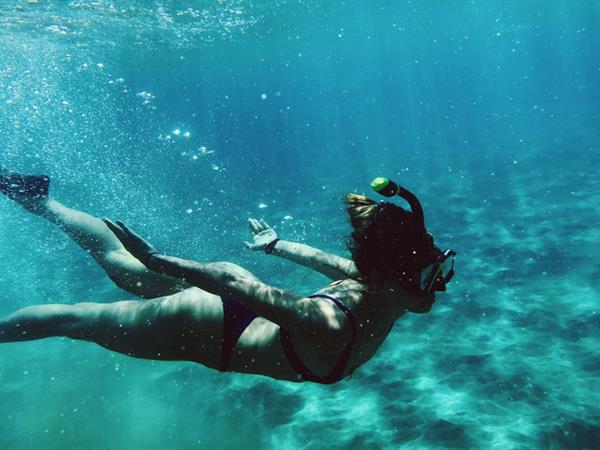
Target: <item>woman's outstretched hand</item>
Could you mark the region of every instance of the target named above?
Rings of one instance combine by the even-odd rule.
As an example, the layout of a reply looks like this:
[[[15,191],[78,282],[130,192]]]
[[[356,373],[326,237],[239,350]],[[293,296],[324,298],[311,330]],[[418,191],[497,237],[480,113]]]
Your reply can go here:
[[[115,235],[127,250],[136,258],[146,266],[152,255],[156,254],[157,252],[155,248],[121,221],[118,220],[114,222],[107,218],[103,218],[104,222]]]
[[[262,219],[258,220],[252,218],[248,220],[250,229],[253,235],[253,243],[245,241],[245,245],[250,249],[254,251],[264,251],[269,245],[278,240],[277,233]]]

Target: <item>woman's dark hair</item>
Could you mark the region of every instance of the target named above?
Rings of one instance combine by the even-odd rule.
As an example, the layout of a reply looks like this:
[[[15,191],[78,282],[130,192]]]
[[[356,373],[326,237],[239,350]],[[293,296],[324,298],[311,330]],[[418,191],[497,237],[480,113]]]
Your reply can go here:
[[[345,200],[353,229],[348,243],[348,247],[359,272],[368,280],[371,271],[377,271],[385,277],[392,277],[398,279],[409,291],[413,291],[419,281],[418,275],[421,270],[434,261],[438,251],[433,242],[432,236],[418,227],[411,213],[392,203],[386,202],[377,202],[359,194],[347,194]]]

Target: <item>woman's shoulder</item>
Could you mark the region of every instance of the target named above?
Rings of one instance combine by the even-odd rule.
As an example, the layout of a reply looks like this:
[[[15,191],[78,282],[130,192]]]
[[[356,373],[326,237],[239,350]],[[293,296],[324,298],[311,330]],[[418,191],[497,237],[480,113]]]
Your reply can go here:
[[[354,315],[364,315],[365,306],[372,300],[371,296],[375,293],[369,285],[357,279],[351,278],[346,278],[334,282],[308,297],[316,299],[321,298],[325,301],[329,300],[337,304],[337,309],[342,308],[347,310]]]
[[[322,291],[333,289],[351,290],[355,290],[366,291],[371,289],[371,286],[364,280],[360,278],[356,277],[347,277],[342,279],[334,281],[325,287]]]
[[[388,329],[395,319],[391,320],[392,315],[388,309],[386,304],[383,300],[381,291],[377,287],[363,281],[351,278],[347,278],[333,283],[312,295],[315,296],[332,297],[344,306],[335,308],[339,311],[339,314],[350,315],[357,324],[364,324],[368,323],[379,330]]]
[[[345,278],[333,282],[309,296],[309,297],[328,296],[335,297],[337,298],[338,296],[343,298],[357,293],[366,293],[368,286],[356,279],[350,278]]]

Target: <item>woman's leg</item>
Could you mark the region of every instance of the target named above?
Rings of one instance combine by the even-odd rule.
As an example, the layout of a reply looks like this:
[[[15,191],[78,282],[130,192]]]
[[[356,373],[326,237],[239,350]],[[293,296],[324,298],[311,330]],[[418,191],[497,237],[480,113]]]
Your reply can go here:
[[[106,272],[116,285],[133,294],[145,298],[155,298],[176,293],[188,287],[184,282],[150,271],[127,251],[102,220],[85,213],[67,207],[55,200],[45,197],[29,198],[13,198],[26,209],[33,213],[45,218],[56,225],[69,237],[93,257],[96,261]]]
[[[0,343],[33,340],[59,336],[94,342],[110,350],[135,357],[159,360],[185,360],[198,362],[212,368],[218,368],[221,349],[223,314],[220,298],[194,288],[195,295],[184,293],[177,296],[146,301],[124,301],[106,304],[90,303],[80,303],[73,305],[38,305],[24,308],[0,321]]]

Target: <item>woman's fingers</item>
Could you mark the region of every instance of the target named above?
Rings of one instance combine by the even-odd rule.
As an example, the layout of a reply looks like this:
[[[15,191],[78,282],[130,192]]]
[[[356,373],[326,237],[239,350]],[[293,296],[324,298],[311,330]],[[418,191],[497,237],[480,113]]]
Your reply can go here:
[[[252,218],[249,218],[248,221],[248,225],[250,229],[250,231],[254,234],[256,234],[256,231],[254,223]]]
[[[127,234],[133,236],[139,237],[136,233],[123,222],[119,220],[116,220],[115,223]]]
[[[131,252],[135,249],[139,248],[139,244],[141,243],[149,246],[144,239],[131,230],[123,221],[117,220],[114,222],[109,219],[102,219],[105,223],[127,249]]]
[[[127,238],[126,237],[126,233],[115,223],[109,219],[108,218],[104,218],[102,219],[107,226],[120,241],[122,241]]]
[[[244,241],[244,243],[248,249],[252,250],[256,249],[257,245],[249,242],[248,241]]]
[[[123,222],[119,220],[116,220],[116,223],[125,234],[138,240],[145,241],[144,239],[130,228]]]
[[[273,228],[263,219],[258,220],[256,219],[250,218],[249,220],[248,218],[249,226],[253,234],[257,234],[265,230]]]
[[[255,219],[251,218],[249,220],[249,225],[251,230],[253,234],[257,234],[263,230],[263,228],[259,221]]]

